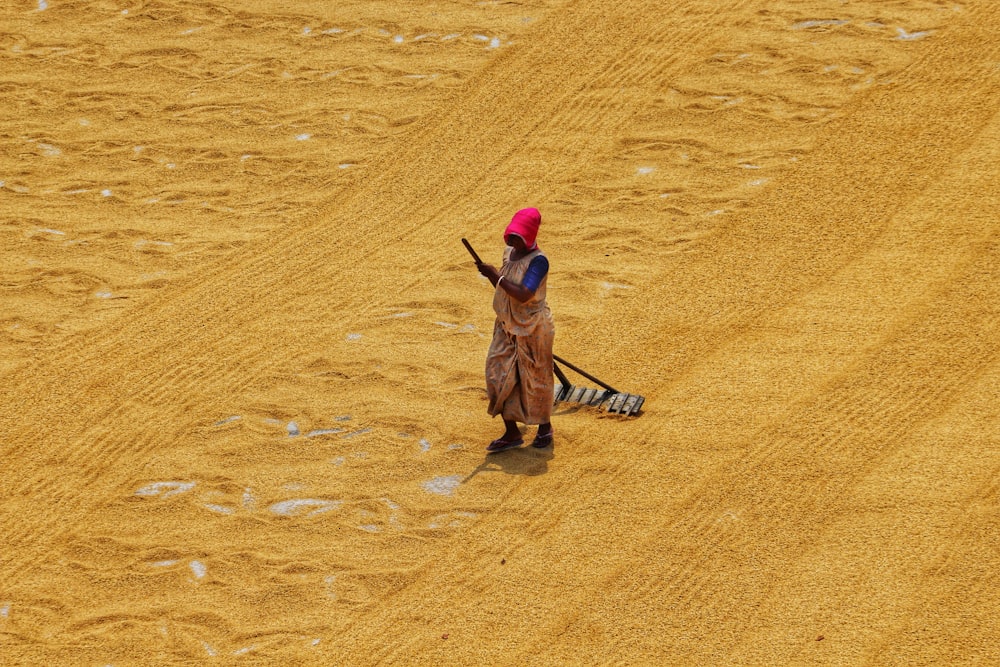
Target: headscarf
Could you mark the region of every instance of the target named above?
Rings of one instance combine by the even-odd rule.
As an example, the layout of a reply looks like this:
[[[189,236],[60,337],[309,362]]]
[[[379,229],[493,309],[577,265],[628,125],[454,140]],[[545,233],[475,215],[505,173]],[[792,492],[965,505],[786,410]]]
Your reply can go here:
[[[536,239],[537,234],[541,221],[541,213],[535,208],[525,208],[516,212],[512,218],[504,233],[504,239],[511,234],[515,234],[519,236],[523,239],[528,250],[533,250],[537,248]]]

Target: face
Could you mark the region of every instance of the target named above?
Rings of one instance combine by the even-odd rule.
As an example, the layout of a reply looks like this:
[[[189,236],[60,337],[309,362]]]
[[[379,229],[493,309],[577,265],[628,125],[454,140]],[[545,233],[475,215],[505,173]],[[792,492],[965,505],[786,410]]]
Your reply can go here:
[[[510,234],[505,237],[506,244],[518,252],[522,252],[526,251],[527,247],[523,238],[516,234]]]

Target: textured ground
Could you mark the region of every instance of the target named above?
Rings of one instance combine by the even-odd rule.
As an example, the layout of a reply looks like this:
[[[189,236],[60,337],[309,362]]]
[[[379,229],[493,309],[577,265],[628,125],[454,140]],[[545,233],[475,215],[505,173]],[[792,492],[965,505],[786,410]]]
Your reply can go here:
[[[0,613],[0,663],[17,664],[275,663],[280,664],[996,664],[1000,657],[1000,6],[992,0],[562,0],[430,2],[12,0],[0,10]],[[625,390],[647,396],[644,414],[628,421],[589,410],[558,409],[555,452],[517,450],[486,458],[482,447],[502,429],[485,414],[482,365],[492,325],[491,294],[458,240],[466,235],[488,261],[498,262],[504,223],[524,205],[543,210],[542,245],[553,261],[548,294],[557,322],[556,352]]]

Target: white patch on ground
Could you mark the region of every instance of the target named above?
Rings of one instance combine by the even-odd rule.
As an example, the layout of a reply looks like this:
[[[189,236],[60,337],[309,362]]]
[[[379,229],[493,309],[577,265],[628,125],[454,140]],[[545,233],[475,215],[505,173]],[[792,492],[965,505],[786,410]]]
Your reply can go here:
[[[450,513],[437,515],[432,518],[428,525],[429,529],[452,528],[458,528],[478,517],[475,513],[464,511]]]
[[[422,439],[419,441],[419,445],[422,452],[428,452],[431,448],[431,443],[426,439]]]
[[[234,415],[216,422],[213,426],[219,426],[236,421],[241,419],[241,416],[237,415]]]
[[[166,481],[164,482],[155,482],[142,487],[135,492],[135,495],[147,497],[157,496],[168,497],[189,491],[195,487],[195,482]]]
[[[897,40],[912,41],[921,39],[929,35],[931,31],[922,31],[910,33],[901,27],[897,27]]]
[[[289,437],[297,437],[300,433],[299,428],[296,422],[292,421],[287,424],[286,429],[288,433]]]
[[[850,22],[846,20],[830,19],[824,19],[822,20],[810,20],[802,21],[793,25],[791,29],[796,30],[807,29],[817,27],[824,27],[845,25]]]
[[[268,508],[272,513],[283,516],[311,516],[339,508],[342,504],[342,501],[334,501],[318,499],[294,499],[278,502],[271,505]]]
[[[174,565],[179,561],[176,560],[164,560],[151,563],[151,567],[168,567]]]
[[[718,523],[726,520],[731,521],[737,521],[737,522],[741,520],[740,513],[731,510],[727,510],[715,521]]]
[[[423,488],[428,492],[440,495],[451,495],[461,483],[461,475],[452,475],[450,476],[440,476],[422,483]]]
[[[140,249],[148,245],[163,247],[169,247],[175,245],[171,242],[140,239],[134,243],[134,248]],[[165,272],[161,271],[153,274],[144,274],[144,277],[160,277],[167,274]]]
[[[189,566],[196,578],[200,579],[204,578],[207,572],[206,566],[198,560],[193,560],[189,565]]]
[[[228,515],[231,515],[235,513],[235,509],[231,507],[215,504],[204,504],[205,508],[217,513]]]
[[[319,429],[313,430],[305,434],[307,438],[330,434],[342,433],[344,429],[338,428],[329,428],[327,429]]]

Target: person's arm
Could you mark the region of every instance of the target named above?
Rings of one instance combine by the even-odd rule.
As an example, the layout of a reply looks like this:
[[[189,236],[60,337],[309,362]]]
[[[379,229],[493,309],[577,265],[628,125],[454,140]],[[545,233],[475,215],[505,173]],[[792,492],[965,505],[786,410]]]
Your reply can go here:
[[[491,265],[483,264],[479,266],[480,273],[487,277],[494,286],[498,285],[508,294],[520,303],[524,303],[532,298],[541,282],[547,273],[549,268],[547,259],[542,255],[533,259],[526,272],[522,284],[518,284],[500,275],[496,268]]]

